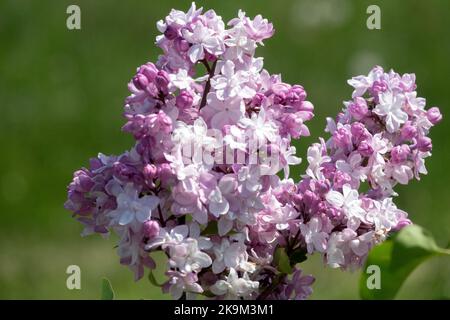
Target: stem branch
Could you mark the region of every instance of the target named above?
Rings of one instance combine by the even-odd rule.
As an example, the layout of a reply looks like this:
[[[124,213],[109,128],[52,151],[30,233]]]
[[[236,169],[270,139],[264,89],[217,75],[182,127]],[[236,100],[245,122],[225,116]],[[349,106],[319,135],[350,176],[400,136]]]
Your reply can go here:
[[[166,223],[166,221],[164,219],[160,205],[159,203],[158,206],[159,219],[162,227],[165,227]]]
[[[206,61],[207,60],[202,60],[202,62],[205,66],[208,72],[208,78],[206,82],[201,101],[199,108],[200,111],[204,106],[205,106],[207,101],[206,98],[211,88],[211,84],[210,81],[214,74],[217,62],[217,60],[214,61],[211,67],[209,65]]]

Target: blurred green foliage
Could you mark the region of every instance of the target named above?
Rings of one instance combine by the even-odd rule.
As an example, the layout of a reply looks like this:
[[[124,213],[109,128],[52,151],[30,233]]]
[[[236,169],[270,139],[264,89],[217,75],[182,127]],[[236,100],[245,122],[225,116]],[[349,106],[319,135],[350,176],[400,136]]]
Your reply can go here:
[[[138,66],[148,61],[154,61],[160,52],[153,44],[157,32],[155,24],[173,8],[187,10],[190,1],[107,1],[67,0],[58,1],[0,0],[0,144],[2,152],[0,159],[0,298],[99,298],[101,278],[105,276],[111,280],[118,298],[159,298],[164,297],[146,279],[134,284],[131,272],[119,265],[111,239],[106,241],[96,236],[84,239],[79,238],[80,227],[63,208],[66,187],[74,170],[87,164],[89,158],[99,153],[120,153],[132,145],[132,138],[120,131],[122,102],[127,94],[126,84]],[[281,73],[285,82],[303,84],[316,108],[316,118],[309,124],[312,136],[297,143],[298,156],[304,157],[307,146],[322,135],[326,116],[334,116],[341,108],[343,100],[349,99],[352,90],[345,81],[353,75],[366,73],[374,63],[401,72],[413,72],[417,74],[419,95],[428,98],[428,106],[439,105],[445,120],[432,131],[434,148],[433,157],[426,162],[430,173],[419,182],[398,188],[397,205],[409,213],[413,221],[429,229],[442,247],[446,247],[450,234],[450,170],[446,167],[450,162],[450,151],[446,144],[450,131],[448,123],[450,56],[450,2],[445,0],[352,1],[348,0],[240,1],[236,0],[214,1],[197,1],[206,8],[213,8],[228,21],[241,8],[251,16],[260,13],[274,23],[276,34],[258,52],[265,60],[265,67],[272,73]],[[449,262],[443,258],[427,262],[414,272],[399,294],[398,298],[450,298]],[[313,299],[358,298],[358,272],[347,273],[322,267],[320,256],[314,256],[304,264],[304,269],[317,277]],[[70,263],[80,265],[82,272],[82,290],[67,291],[65,270]],[[382,30],[366,29],[366,7],[372,3],[381,7]],[[81,30],[70,31],[66,27],[66,7],[74,3],[81,7]],[[303,164],[291,171],[296,180],[304,169]]]

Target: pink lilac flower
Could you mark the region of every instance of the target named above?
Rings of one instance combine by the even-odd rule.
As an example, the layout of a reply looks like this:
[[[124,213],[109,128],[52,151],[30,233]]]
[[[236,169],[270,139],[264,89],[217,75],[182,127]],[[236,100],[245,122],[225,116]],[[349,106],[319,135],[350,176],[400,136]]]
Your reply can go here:
[[[289,166],[301,163],[291,140],[310,135],[306,122],[313,118],[314,108],[303,86],[284,83],[279,75],[272,75],[264,69],[263,58],[255,56],[257,47],[275,33],[272,24],[259,15],[252,19],[241,12],[227,24],[212,10],[204,12],[193,3],[187,13],[174,9],[156,25],[159,31],[155,44],[163,51],[156,63],[147,62],[140,66],[128,84],[130,95],[125,99],[123,131],[131,134],[136,142],[129,150],[117,156],[100,155],[90,160],[90,166],[76,171],[68,188],[68,197],[65,206],[84,227],[83,235],[114,233],[118,235],[117,251],[120,263],[129,267],[137,280],[143,277],[146,269],[153,269],[156,265],[150,254],[159,250],[167,256],[166,279],[162,289],[176,299],[201,295],[218,299],[305,299],[311,294],[314,277],[305,274],[295,265],[291,276],[282,271],[275,258],[277,250],[284,250],[289,258],[319,253],[331,267],[354,268],[362,264],[370,248],[411,222],[404,211],[397,208],[393,202],[394,188],[426,173],[425,159],[431,155],[432,142],[428,135],[430,129],[443,118],[438,108],[425,109],[425,99],[417,96],[414,74],[401,76],[393,71],[387,73],[380,67],[373,68],[368,75],[352,78],[348,83],[354,87],[352,100],[344,103],[344,108],[335,119],[328,118],[327,130],[331,137],[311,145],[307,151],[308,168],[297,185],[289,175]]]
[[[435,107],[425,111],[425,99],[417,97],[415,77],[409,74],[401,76],[393,71],[385,74],[382,68],[377,66],[371,70],[368,76],[358,76],[348,81],[354,87],[353,100],[344,103],[344,108],[335,120],[328,119],[327,130],[331,135],[328,141],[314,144],[308,150],[308,167],[302,181],[298,184],[297,195],[290,201],[300,214],[300,232],[308,253],[318,252],[324,255],[326,263],[332,267],[348,268],[352,269],[362,265],[370,249],[385,239],[389,234],[398,230],[411,223],[407,217],[407,213],[397,208],[392,198],[398,194],[393,190],[397,184],[408,184],[413,178],[420,179],[420,174],[425,174],[425,158],[429,156],[432,146],[431,140],[428,136],[430,128],[442,119],[439,109]],[[365,191],[360,190],[366,182]],[[289,239],[293,235],[286,235]]]

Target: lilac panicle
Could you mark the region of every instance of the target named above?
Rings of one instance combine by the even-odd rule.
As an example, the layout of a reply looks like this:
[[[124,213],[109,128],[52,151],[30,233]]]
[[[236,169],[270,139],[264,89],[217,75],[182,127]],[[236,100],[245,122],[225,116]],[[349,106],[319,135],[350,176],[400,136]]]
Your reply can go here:
[[[204,11],[193,3],[186,13],[175,9],[156,24],[160,33],[155,40],[162,53],[155,63],[148,62],[139,67],[128,84],[130,95],[125,99],[123,131],[132,135],[136,141],[129,150],[118,156],[99,155],[90,161],[90,167],[76,171],[68,188],[68,197],[65,206],[85,228],[82,235],[115,233],[120,237],[117,247],[120,263],[129,267],[138,281],[147,269],[156,268],[150,252],[163,251],[167,256],[166,281],[161,289],[176,298],[192,298],[200,294],[219,299],[305,299],[311,294],[314,278],[294,266],[290,276],[277,264],[274,254],[281,249],[291,258],[319,252],[331,267],[354,268],[362,264],[370,248],[409,223],[406,213],[396,207],[392,199],[396,184],[406,184],[426,173],[425,162],[432,148],[429,130],[443,118],[437,106],[425,111],[425,99],[416,96],[415,75],[400,75],[394,72],[385,73],[381,67],[375,67],[368,75],[352,78],[348,83],[355,88],[351,99],[335,119],[328,119],[327,130],[331,137],[311,145],[307,153],[308,168],[298,184],[289,177],[289,166],[301,163],[291,140],[311,135],[306,123],[313,118],[314,108],[303,86],[284,83],[279,75],[272,75],[264,68],[263,59],[255,55],[256,48],[274,34],[273,24],[259,15],[251,19],[242,11],[227,24],[212,10]]]

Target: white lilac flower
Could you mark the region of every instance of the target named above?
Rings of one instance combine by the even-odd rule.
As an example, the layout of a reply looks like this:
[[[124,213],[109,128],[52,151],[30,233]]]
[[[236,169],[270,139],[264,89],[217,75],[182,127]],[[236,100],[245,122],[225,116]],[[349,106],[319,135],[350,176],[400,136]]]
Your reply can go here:
[[[232,125],[229,129],[229,134],[226,134],[223,140],[226,146],[230,148],[233,152],[236,149],[245,152],[247,151],[247,144],[245,140],[246,138],[245,132],[237,126],[236,125]]]
[[[194,80],[190,77],[185,69],[181,69],[175,74],[170,74],[170,80],[173,85],[177,88],[182,90],[185,89],[189,89],[194,82]]]
[[[417,93],[418,92],[414,91],[413,92],[409,92],[405,93],[406,110],[411,110],[409,111],[413,114],[424,110],[426,103],[426,99],[425,99],[421,97],[417,97]],[[430,124],[430,128],[432,126],[431,122]]]
[[[253,272],[255,271],[255,267],[253,263],[248,262],[248,254],[246,251],[246,245],[242,241],[236,242],[231,242],[227,239],[223,238],[220,244],[216,244],[213,248],[213,250],[215,257],[214,261],[212,265],[212,271],[217,274],[221,273],[227,268],[232,268],[238,270],[238,271]]]
[[[227,200],[222,194],[221,190],[217,187],[210,193],[208,197],[209,201],[209,211],[216,217],[227,214],[229,210],[229,204]]]
[[[207,104],[203,110],[202,108],[202,113],[210,117],[210,125],[214,128],[222,129],[226,125],[231,125],[235,124],[243,117],[245,110],[245,106],[242,99],[238,97],[231,98],[223,100],[218,99],[215,93],[209,93],[207,97]]]
[[[189,227],[186,225],[180,225],[173,228],[169,231],[164,228],[161,228],[158,236],[154,238],[149,242],[147,243],[146,248],[148,250],[152,249],[161,245],[163,249],[167,248],[168,246],[180,244],[187,237],[189,233]]]
[[[218,228],[218,232],[219,236],[224,236],[231,230],[232,230],[234,222],[236,218],[235,212],[229,211],[228,210],[228,214],[224,215],[221,216],[217,224]]]
[[[355,238],[349,241],[349,246],[353,253],[358,256],[361,257],[365,256],[368,252],[373,243],[374,235],[374,231],[370,231],[365,233],[360,236],[357,236],[355,232],[354,234]]]
[[[207,125],[203,119],[200,118],[195,120],[193,125],[188,125],[184,122],[178,121],[172,134],[172,139],[173,147],[170,153],[164,154],[167,160],[173,163],[180,179],[183,179],[182,176],[189,176],[190,174],[181,173],[182,170],[188,169],[190,173],[193,173],[189,170],[196,170],[188,165],[192,164],[198,170],[199,168],[203,168],[207,169],[212,166],[211,159],[204,157],[206,151],[211,151],[221,145],[217,143],[220,143],[215,136],[209,134]]]
[[[407,113],[403,109],[405,101],[404,96],[389,91],[381,94],[379,98],[380,102],[374,109],[373,112],[380,116],[385,117],[386,125],[386,129],[391,133],[395,132],[399,129],[401,125],[407,121],[408,117]]]
[[[246,72],[241,70],[236,72],[235,68],[235,64],[231,60],[227,60],[223,65],[221,69],[221,73],[217,75],[211,79],[211,83],[212,87],[216,90],[216,94],[219,99],[223,100],[229,98],[233,98],[237,96],[244,98],[252,98],[256,92],[245,84],[248,82],[248,76]]]
[[[245,166],[240,169],[238,173],[238,181],[245,186],[245,190],[249,191],[250,192],[255,192],[261,189],[262,187],[260,179],[261,175],[260,168],[257,166]]]
[[[335,268],[337,268],[345,264],[345,259],[344,254],[342,250],[339,246],[343,242],[341,233],[332,233],[329,240],[328,240],[326,253],[327,263],[330,267]]]
[[[117,195],[117,208],[108,214],[112,219],[111,223],[117,224],[123,226],[130,225],[135,226],[143,223],[151,218],[151,212],[159,205],[159,198],[152,195],[147,195],[139,198],[139,191],[131,184],[127,184],[123,190]]]
[[[228,47],[225,53],[225,57],[232,60],[236,59],[241,62],[243,62],[244,55],[252,56],[256,48],[256,42],[250,38],[249,38],[246,30],[243,26],[237,25],[228,32],[228,37],[225,38],[224,43]]]
[[[383,230],[385,233],[396,227],[398,223],[402,220],[406,219],[407,215],[404,211],[398,209],[396,205],[393,203],[392,198],[387,198],[382,201],[374,201],[374,207],[368,213],[366,217],[367,221],[374,224],[375,228],[375,231]]]
[[[369,72],[368,76],[361,75],[353,78],[347,81],[348,84],[355,88],[355,89],[352,94],[352,98],[363,96],[366,91],[373,85],[374,81],[378,80],[383,74],[383,70],[379,67],[375,67]]]
[[[178,244],[169,245],[169,263],[172,268],[176,268],[181,271],[186,273],[193,272],[199,273],[203,268],[207,268],[212,264],[212,260],[210,256],[199,249],[197,240],[192,238],[187,238],[182,242]]]
[[[249,298],[258,291],[259,285],[259,281],[251,281],[247,273],[245,271],[242,277],[239,277],[235,269],[231,268],[229,274],[225,280],[218,280],[210,289],[213,293],[219,296],[224,296],[225,299],[236,300],[234,299],[245,298],[243,299]]]
[[[326,200],[332,205],[337,208],[341,208],[344,212],[348,218],[355,217],[359,219],[364,219],[365,210],[361,206],[361,201],[359,198],[359,192],[352,188],[347,184],[342,187],[343,191],[342,193],[334,190],[329,191],[326,196]]]
[[[290,166],[299,165],[302,161],[302,159],[296,156],[296,147],[292,146],[289,146],[285,143],[281,143],[280,148],[279,154],[272,154],[268,157],[270,162],[269,165],[277,172],[279,168],[275,165],[280,165],[284,170],[284,176],[287,180],[289,178]]]
[[[195,18],[199,16],[203,9],[204,8],[201,8],[197,9],[196,6],[195,2],[192,2],[191,6],[186,14],[185,12],[178,10],[172,9],[168,16],[165,19],[165,23],[161,21],[162,22],[158,22],[158,25],[165,24],[165,25],[169,24],[170,25],[174,24],[181,27],[186,25],[191,22]],[[165,30],[164,28],[163,30],[159,30],[160,32],[164,32]]]
[[[314,216],[307,224],[301,224],[300,226],[301,232],[305,239],[307,246],[308,253],[312,253],[315,249],[319,252],[324,252],[327,247],[327,240],[328,234],[322,231],[322,223],[320,219]]]
[[[251,130],[253,134],[252,136],[255,137],[257,142],[265,142],[267,141],[272,142],[276,141],[278,132],[277,128],[274,123],[266,118],[266,111],[262,108],[258,114],[253,113],[251,118],[242,118],[239,123],[240,126],[247,130]]]
[[[340,160],[336,161],[336,168],[342,172],[349,174],[351,177],[357,181],[365,181],[367,177],[366,172],[367,172],[367,168],[361,166],[363,158],[360,154],[355,152],[350,155],[347,160]]]
[[[191,32],[185,28],[183,31],[183,37],[189,42],[193,44],[189,49],[188,53],[190,60],[194,63],[205,58],[205,50],[210,53],[214,55],[219,55],[224,52],[223,45],[223,40],[211,29],[205,26],[199,21],[197,21],[192,28],[194,30]]]
[[[307,160],[309,164],[306,170],[306,175],[316,180],[323,180],[324,178],[322,172],[322,164],[329,162],[331,160],[330,157],[323,155],[322,149],[321,145],[316,143],[308,148],[307,156]]]
[[[280,230],[284,230],[289,228],[289,222],[296,218],[300,214],[290,205],[282,206],[276,198],[275,196],[271,196],[265,203],[266,207],[265,213],[262,217],[263,221],[270,223],[275,225],[276,229]]]
[[[387,166],[386,171],[387,175],[389,175],[401,184],[407,185],[410,179],[412,179],[414,175],[413,171],[410,166],[402,164],[398,164],[400,165],[393,165]]]
[[[197,275],[193,272],[189,273],[177,272],[173,271],[169,271],[168,274],[170,278],[168,283],[169,287],[169,292],[174,300],[177,300],[181,298],[184,292],[189,293],[200,293],[204,292],[203,288],[197,283],[198,279]]]

